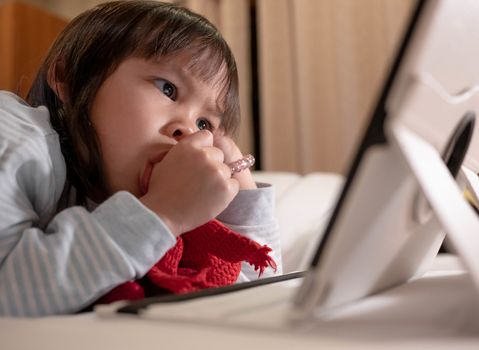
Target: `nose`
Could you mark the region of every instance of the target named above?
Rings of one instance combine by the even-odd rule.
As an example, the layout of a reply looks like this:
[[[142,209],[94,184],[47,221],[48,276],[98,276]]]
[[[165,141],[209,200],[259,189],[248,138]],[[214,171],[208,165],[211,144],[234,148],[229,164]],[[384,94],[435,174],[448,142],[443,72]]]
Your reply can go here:
[[[173,122],[167,125],[164,131],[166,135],[170,137],[176,139],[174,140],[179,141],[185,137],[194,133],[195,131],[193,125],[189,125],[189,123],[185,121],[181,122],[177,121],[178,122]]]

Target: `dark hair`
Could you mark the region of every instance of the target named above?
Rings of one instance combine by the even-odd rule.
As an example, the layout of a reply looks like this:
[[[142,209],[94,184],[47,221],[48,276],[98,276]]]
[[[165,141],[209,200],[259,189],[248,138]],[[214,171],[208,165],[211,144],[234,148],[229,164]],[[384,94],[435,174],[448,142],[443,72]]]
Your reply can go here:
[[[77,203],[85,203],[85,198],[97,191],[104,193],[106,188],[103,177],[100,144],[89,119],[89,113],[98,89],[107,77],[112,74],[121,62],[132,56],[148,59],[188,52],[191,58],[187,69],[204,81],[208,81],[216,76],[222,67],[226,68],[221,84],[221,93],[217,102],[218,106],[223,113],[221,126],[227,134],[234,135],[239,125],[238,79],[236,65],[232,52],[215,27],[205,18],[177,5],[153,1],[116,1],[101,4],[81,14],[71,21],[55,41],[37,75],[27,96],[27,101],[33,106],[45,105],[49,111],[52,126],[59,134],[62,151],[66,161],[68,182],[77,190]],[[53,74],[64,87],[67,98],[62,102],[47,82],[49,74]]]

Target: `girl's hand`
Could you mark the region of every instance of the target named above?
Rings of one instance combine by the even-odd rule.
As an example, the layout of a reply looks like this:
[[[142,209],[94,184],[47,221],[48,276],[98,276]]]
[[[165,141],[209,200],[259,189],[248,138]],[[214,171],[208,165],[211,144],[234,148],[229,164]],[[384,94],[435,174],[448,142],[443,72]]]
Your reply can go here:
[[[224,155],[224,163],[229,164],[242,158],[243,155],[234,141],[230,137],[226,136],[221,133],[217,133],[214,137],[214,145],[223,151]],[[257,187],[254,181],[249,168],[244,170],[233,174],[232,178],[237,179],[240,185],[240,189],[256,189]]]
[[[239,187],[238,180],[232,178],[230,169],[224,162],[223,152],[218,148],[213,146],[213,134],[208,131],[201,131],[186,137],[173,146],[161,162],[156,164],[152,172],[148,192],[139,200],[146,206],[160,216],[175,236],[191,230],[205,223],[215,217],[223,211],[238,193]]]

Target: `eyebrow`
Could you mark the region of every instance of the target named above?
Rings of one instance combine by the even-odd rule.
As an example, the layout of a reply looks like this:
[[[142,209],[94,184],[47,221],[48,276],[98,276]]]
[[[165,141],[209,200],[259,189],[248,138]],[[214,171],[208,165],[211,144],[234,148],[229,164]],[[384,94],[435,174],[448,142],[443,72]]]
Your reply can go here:
[[[216,96],[213,98],[208,98],[203,108],[208,114],[213,116],[221,121],[224,117],[224,108],[220,107],[218,103],[220,96]],[[183,67],[179,67],[174,74],[178,74],[181,80],[185,82],[189,85],[189,79],[193,78],[198,80],[209,87],[213,87],[217,84],[221,84],[219,79],[213,79],[210,83],[198,77],[192,72],[187,70]]]
[[[224,112],[218,105],[216,100],[212,101],[209,100],[205,105],[203,108],[209,115],[211,115],[220,120],[222,120],[224,116]]]

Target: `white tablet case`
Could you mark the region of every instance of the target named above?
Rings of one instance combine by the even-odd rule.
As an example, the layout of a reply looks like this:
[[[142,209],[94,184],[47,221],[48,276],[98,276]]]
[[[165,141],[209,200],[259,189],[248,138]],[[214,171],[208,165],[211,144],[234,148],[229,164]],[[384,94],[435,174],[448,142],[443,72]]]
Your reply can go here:
[[[421,273],[435,256],[446,232],[450,241],[468,269],[479,292],[479,218],[464,198],[463,193],[442,158],[445,149],[458,128],[462,125],[463,138],[473,131],[475,112],[479,106],[479,0],[430,0],[422,3],[420,18],[410,34],[410,39],[396,73],[392,75],[392,89],[385,92],[384,111],[384,125],[377,126],[384,130],[385,141],[368,147],[360,162],[341,209],[324,248],[313,269],[309,271],[295,301],[295,319],[302,319],[309,314],[319,314],[332,308],[399,284]],[[479,168],[479,135],[475,131],[464,164],[476,172]],[[469,120],[464,129],[465,119]]]

